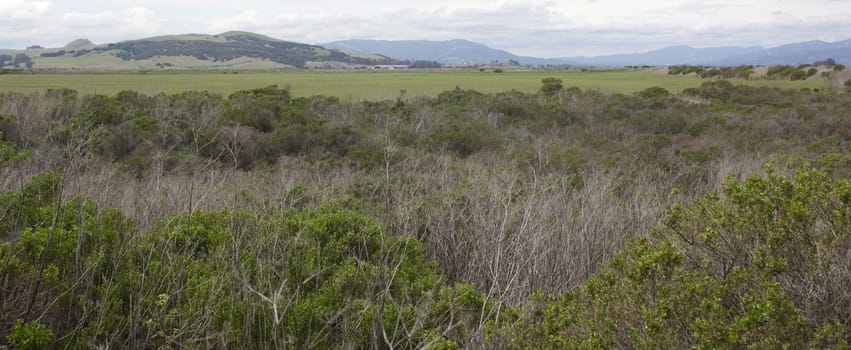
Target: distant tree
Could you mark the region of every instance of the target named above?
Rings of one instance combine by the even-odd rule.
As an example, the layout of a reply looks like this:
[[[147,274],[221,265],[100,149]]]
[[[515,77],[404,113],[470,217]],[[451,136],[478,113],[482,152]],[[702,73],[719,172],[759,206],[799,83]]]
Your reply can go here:
[[[810,77],[816,75],[818,73],[818,69],[814,68],[811,68],[807,70],[807,76]]]
[[[442,68],[442,64],[438,62],[434,61],[417,60],[410,64],[409,63],[409,68],[418,69],[423,69]]]
[[[66,54],[66,51],[64,50],[59,50],[61,51],[53,52],[45,52],[40,54],[40,57],[58,57],[62,56]]]
[[[25,48],[28,50],[38,49],[42,49],[45,47],[38,45],[32,45]]]
[[[835,60],[831,58],[827,58],[827,59],[819,61],[815,61],[813,64],[814,66],[818,66],[822,65],[827,66],[832,66],[836,65],[836,64]]]
[[[803,80],[807,79],[808,75],[805,71],[798,69],[799,70],[795,70],[790,76],[790,80]]]
[[[16,65],[24,63],[30,60],[30,57],[25,54],[21,53],[14,55],[13,65],[14,64]]]
[[[562,81],[561,79],[549,77],[542,79],[542,85],[540,91],[542,94],[550,96],[554,95],[563,89]]]
[[[839,71],[844,70],[846,66],[842,64],[837,64],[833,66],[833,70],[835,71]]]

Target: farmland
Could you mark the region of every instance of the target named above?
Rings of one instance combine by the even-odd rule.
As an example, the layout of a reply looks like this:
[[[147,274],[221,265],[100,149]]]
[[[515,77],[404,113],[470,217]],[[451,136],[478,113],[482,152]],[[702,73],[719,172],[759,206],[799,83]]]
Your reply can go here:
[[[273,85],[289,87],[293,95],[303,97],[318,95],[334,96],[359,100],[395,99],[403,89],[407,92],[407,96],[435,96],[439,93],[457,87],[489,93],[513,90],[530,93],[538,89],[543,78],[550,77],[561,79],[566,87],[577,87],[605,92],[632,93],[654,86],[660,86],[676,94],[687,88],[694,88],[711,79],[703,79],[692,76],[674,76],[648,70],[594,70],[586,71],[572,69],[568,70],[508,70],[503,73],[495,73],[489,70],[405,71],[318,71],[314,72],[301,70],[278,72],[220,72],[82,73],[47,74],[10,74],[0,75],[0,92],[35,92],[47,89],[68,88],[84,94],[100,94],[113,95],[124,90],[131,90],[150,95],[160,93],[174,93],[193,90],[202,90],[227,96],[235,91]],[[777,80],[732,80],[737,84],[790,88],[830,89],[830,82],[820,79],[810,79],[799,81]]]

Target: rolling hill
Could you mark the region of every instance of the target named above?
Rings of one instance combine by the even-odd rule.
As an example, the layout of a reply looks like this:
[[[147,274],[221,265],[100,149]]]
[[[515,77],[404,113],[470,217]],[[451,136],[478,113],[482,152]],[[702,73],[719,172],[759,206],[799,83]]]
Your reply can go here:
[[[578,63],[567,59],[553,59],[519,56],[506,51],[489,47],[483,44],[461,39],[442,41],[414,40],[391,41],[387,40],[346,40],[321,44],[325,47],[344,50],[350,52],[378,54],[397,59],[434,61],[447,65],[489,64],[496,62],[508,62],[513,61],[522,65],[542,66],[547,65],[569,65]]]
[[[172,35],[100,45],[95,45],[84,39],[76,40],[61,48],[47,48],[34,47],[24,50],[0,50],[0,68],[29,68],[43,70],[85,70],[108,71],[120,70],[193,69],[272,69],[295,68],[337,68],[400,63],[399,61],[378,55],[358,55],[319,46],[280,40],[258,34],[234,31],[216,35],[196,34]]]
[[[806,64],[832,57],[836,62],[846,64],[851,63],[851,40],[832,42],[812,41],[785,45],[767,49],[759,46],[743,47],[718,47],[696,48],[688,46],[673,46],[647,52],[586,57],[541,58],[518,56],[504,50],[493,49],[485,45],[464,40],[434,41],[345,40],[323,44],[327,47],[343,49],[349,52],[374,53],[398,59],[425,60],[432,60],[447,64],[486,64],[496,61],[515,61],[523,65],[537,66],[552,65],[589,66],[672,65],[709,65],[713,66],[801,64]]]
[[[491,48],[479,43],[458,39],[460,40],[438,41],[417,40],[405,41],[371,40],[349,40],[332,42],[321,45],[330,48],[344,50],[348,52],[371,53],[380,53],[385,56],[401,59],[434,61],[446,64],[460,64],[483,63],[494,61],[507,61],[516,59],[516,56],[507,51]]]
[[[43,48],[34,46],[24,50],[0,50],[0,68],[73,71],[224,70],[267,70],[295,68],[353,68],[377,65],[406,64],[417,61],[434,61],[446,65],[496,64],[517,64],[529,66],[567,66],[702,65],[715,66],[801,64],[832,58],[838,63],[851,64],[851,40],[834,42],[812,41],[790,44],[766,49],[760,46],[744,47],[719,47],[697,48],[686,46],[673,46],[647,52],[588,57],[542,58],[521,56],[466,40],[430,41],[347,40],[328,43],[320,46],[281,40],[250,32],[232,31],[216,35],[198,34],[170,35],[98,45],[84,39],[76,40],[61,48]]]

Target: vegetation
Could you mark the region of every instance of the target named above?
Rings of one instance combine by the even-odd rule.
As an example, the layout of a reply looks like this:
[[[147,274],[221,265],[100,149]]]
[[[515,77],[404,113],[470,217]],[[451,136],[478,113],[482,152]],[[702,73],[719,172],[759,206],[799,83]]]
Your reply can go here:
[[[751,176],[741,183],[731,176],[726,179],[720,195],[711,194],[688,207],[676,205],[671,208],[663,226],[650,237],[635,239],[603,269],[579,288],[557,296],[539,299],[522,324],[508,334],[518,348],[610,348],[844,348],[848,346],[848,312],[851,307],[851,294],[846,291],[851,272],[843,267],[851,240],[848,220],[851,183],[846,181],[832,182],[821,172],[802,171],[793,179],[769,173],[767,177]]]
[[[718,78],[731,79],[735,78],[744,79],[749,79],[753,73],[753,66],[721,67],[687,66],[669,66],[668,75],[681,75],[694,74],[702,78]]]
[[[767,76],[770,79],[782,79],[801,80],[805,80],[809,76],[807,72],[803,70],[803,67],[797,67],[781,65],[779,66],[774,66],[768,67]]]
[[[135,63],[122,65],[121,61],[159,61],[160,67],[178,66],[173,63],[186,58],[193,58],[209,67],[224,66],[229,62],[234,63],[247,59],[269,62],[278,67],[290,67],[307,68],[309,62],[333,62],[358,65],[397,64],[402,62],[381,56],[364,56],[350,55],[338,50],[330,50],[317,46],[283,41],[247,32],[229,32],[214,36],[198,35],[170,36],[120,42],[97,46],[84,43],[78,47],[48,50],[39,47],[37,52],[17,53],[14,57],[0,57],[0,68],[7,65],[23,69],[39,68],[43,69],[67,67],[71,70],[90,69],[97,71],[109,70],[113,67],[141,67]],[[98,60],[99,64],[91,66],[81,63],[87,60]],[[191,66],[179,65],[184,69]]]
[[[318,95],[334,96],[359,100],[374,100],[395,99],[401,90],[407,90],[407,97],[433,96],[457,86],[488,93],[494,93],[512,90],[531,93],[539,90],[542,79],[551,77],[561,79],[564,85],[609,92],[632,93],[654,86],[662,87],[677,94],[687,88],[698,88],[705,80],[698,77],[660,74],[652,71],[618,70],[606,71],[582,70],[514,70],[503,68],[503,74],[482,74],[479,70],[417,71],[361,71],[311,72],[307,71],[267,72],[226,71],[222,72],[166,73],[39,74],[0,74],[0,92],[39,92],[49,89],[71,88],[82,94],[99,94],[114,95],[124,90],[131,90],[150,95],[162,93],[173,94],[202,88],[209,92],[228,96],[237,91],[270,85],[289,86],[294,96],[307,97]],[[831,89],[829,80],[811,79],[798,81],[757,79],[753,80],[734,79],[735,84],[797,89],[804,88],[824,90]]]
[[[66,89],[0,94],[0,292],[0,344],[18,348],[735,348],[847,348],[851,339],[851,297],[847,259],[851,248],[851,94],[737,85],[716,79],[680,92],[654,85],[625,95],[573,87],[568,75],[542,77],[532,91],[483,92],[457,87],[429,97],[400,93],[389,99],[363,100],[298,95],[280,85],[240,90],[224,96],[212,92],[83,94]]]

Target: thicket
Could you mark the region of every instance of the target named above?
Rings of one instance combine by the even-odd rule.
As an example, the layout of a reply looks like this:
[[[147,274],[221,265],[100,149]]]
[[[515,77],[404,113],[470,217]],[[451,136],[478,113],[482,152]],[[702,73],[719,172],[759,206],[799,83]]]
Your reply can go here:
[[[784,65],[774,66],[768,67],[767,74],[768,79],[781,79],[800,80],[804,80],[811,75],[801,67],[797,67]]]
[[[848,280],[851,125],[848,94],[747,87],[716,80],[677,95],[658,87],[627,95],[565,87],[559,79],[546,79],[538,93],[507,92],[488,94],[457,88],[435,96],[379,101],[350,101],[328,96],[299,97],[274,86],[220,96],[203,92],[148,96],[127,90],[114,96],[80,95],[70,90],[0,95],[0,186],[6,190],[0,196],[0,345],[40,347],[200,348],[455,347],[465,348],[660,347],[847,347],[849,312]]]
[[[684,65],[682,66],[670,66],[668,73],[670,75],[680,75],[695,74],[703,78],[717,78],[730,79],[734,78],[747,79],[753,74],[753,66],[745,66],[725,67],[703,66],[694,66]]]

